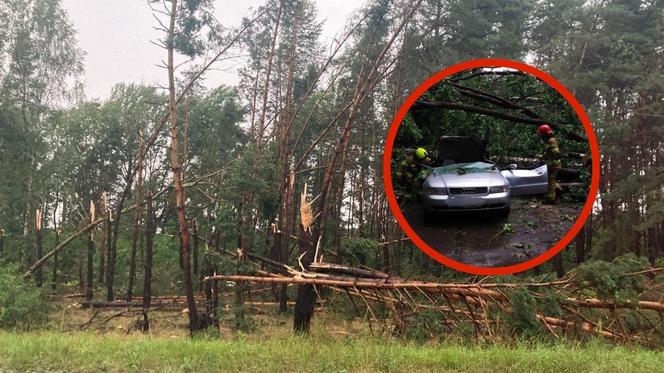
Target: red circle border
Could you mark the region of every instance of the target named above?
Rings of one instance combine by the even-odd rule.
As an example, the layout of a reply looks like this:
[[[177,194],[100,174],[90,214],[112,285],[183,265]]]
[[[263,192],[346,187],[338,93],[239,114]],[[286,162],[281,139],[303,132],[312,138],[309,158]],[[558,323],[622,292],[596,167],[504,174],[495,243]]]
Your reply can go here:
[[[581,229],[591,213],[599,189],[600,167],[600,155],[598,142],[590,120],[582,106],[569,90],[549,74],[527,64],[513,60],[503,59],[486,58],[472,60],[456,64],[442,70],[428,78],[410,94],[397,113],[389,128],[385,144],[383,160],[383,173],[384,185],[388,203],[397,221],[405,233],[418,248],[438,262],[459,271],[477,275],[505,275],[525,271],[539,265],[552,258],[567,246]],[[497,267],[482,267],[465,264],[447,257],[438,252],[421,239],[407,222],[397,203],[393,188],[391,173],[391,166],[392,148],[400,125],[410,108],[420,96],[426,92],[429,88],[446,77],[462,71],[483,67],[506,67],[518,70],[534,76],[543,81],[560,93],[573,108],[582,123],[589,142],[591,152],[592,168],[591,182],[588,197],[578,218],[566,234],[553,246],[535,258],[513,265]]]

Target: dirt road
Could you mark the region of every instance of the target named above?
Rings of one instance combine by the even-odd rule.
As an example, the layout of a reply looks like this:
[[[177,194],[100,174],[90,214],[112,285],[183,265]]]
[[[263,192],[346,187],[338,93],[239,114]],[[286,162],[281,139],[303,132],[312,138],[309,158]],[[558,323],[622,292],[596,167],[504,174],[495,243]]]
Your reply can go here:
[[[514,264],[528,260],[541,254],[561,239],[573,224],[580,212],[581,206],[564,202],[556,205],[543,205],[537,198],[513,198],[511,204],[511,212],[508,217],[501,217],[484,213],[445,213],[426,218],[421,205],[412,206],[404,211],[404,215],[415,232],[428,244],[444,255],[460,262],[477,266],[494,267]]]

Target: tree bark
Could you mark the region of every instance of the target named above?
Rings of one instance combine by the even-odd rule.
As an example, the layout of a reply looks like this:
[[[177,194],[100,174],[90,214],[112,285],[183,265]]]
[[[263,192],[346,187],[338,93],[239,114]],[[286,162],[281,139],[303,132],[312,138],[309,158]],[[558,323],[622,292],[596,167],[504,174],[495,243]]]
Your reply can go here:
[[[51,283],[52,291],[54,295],[57,290],[58,280],[58,268],[59,264],[57,252],[54,256],[52,271],[52,278]],[[55,226],[55,246],[59,245],[60,237],[60,231],[56,224]]]
[[[106,262],[106,277],[105,281],[107,288],[107,300],[112,302],[113,298],[113,286],[112,281],[109,281],[111,268],[110,264],[112,260],[112,249],[111,251],[112,243],[112,219],[110,207],[106,213],[105,229],[106,233],[106,253],[107,257]]]
[[[316,259],[312,249],[312,242],[319,242],[322,232],[325,226],[328,208],[328,201],[333,178],[337,172],[337,167],[340,159],[346,151],[356,116],[365,100],[373,87],[384,78],[384,74],[380,73],[379,69],[392,45],[410,19],[422,0],[415,0],[405,14],[403,19],[373,61],[366,75],[362,76],[362,73],[358,76],[349,108],[350,110],[346,118],[339,138],[333,150],[332,157],[325,170],[319,196],[316,198],[320,200],[317,211],[317,222],[312,234],[312,230],[304,228],[304,237],[301,236],[300,253],[304,255],[302,263],[305,267]],[[315,296],[310,293],[315,290],[309,285],[298,286],[298,295],[296,305],[296,312],[294,320],[294,328],[296,332],[307,332],[314,309]]]
[[[585,248],[586,240],[586,229],[585,224],[581,229],[577,235],[575,239],[576,259],[577,265],[578,265],[585,261],[585,252],[586,246]]]
[[[105,276],[105,260],[106,250],[107,234],[106,225],[104,225],[101,232],[99,240],[99,252],[98,275],[98,284],[104,284]]]
[[[211,291],[212,313],[210,316],[216,326],[218,327],[219,321],[219,288],[218,281],[212,284],[210,291]],[[221,239],[219,230],[215,230],[215,235],[214,246],[216,255],[221,253]],[[212,269],[211,273],[217,272],[218,266],[216,266]]]
[[[556,271],[557,276],[558,278],[562,278],[565,274],[565,272],[563,262],[563,253],[561,250],[552,260],[552,262]]]
[[[107,268],[107,301],[113,301],[114,297],[114,288],[115,266],[117,255],[117,242],[122,212],[124,204],[131,191],[132,180],[134,173],[130,170],[134,167],[129,166],[129,173],[125,179],[126,185],[115,212],[115,219],[112,225],[112,229],[109,229],[109,234],[111,239],[109,242],[110,244],[107,249],[108,253]]]
[[[132,300],[134,283],[136,274],[136,255],[141,227],[142,209],[140,203],[142,200],[143,166],[144,147],[142,131],[139,131],[139,152],[138,165],[135,193],[135,199],[137,206],[135,210],[133,231],[131,249],[129,276],[129,280],[126,299],[129,303]]]
[[[294,311],[294,331],[300,334],[309,332],[311,319],[312,319],[316,297],[316,293],[313,285],[308,284],[298,286],[295,306]],[[306,228],[300,223],[298,244],[299,242],[299,251],[302,256],[301,261],[303,266],[308,269],[309,265],[313,262],[315,253],[314,249],[313,236],[311,230]]]
[[[93,269],[94,247],[94,240],[92,232],[88,241],[87,254],[87,269],[85,293],[85,297],[87,301],[92,301],[93,297],[93,280],[94,276]]]
[[[183,260],[183,273],[189,320],[189,328],[192,333],[199,328],[199,319],[193,293],[193,286],[190,265],[190,258],[189,254],[190,242],[187,219],[185,212],[185,191],[181,176],[181,172],[177,120],[177,101],[175,89],[174,66],[174,50],[173,39],[175,35],[175,23],[178,10],[177,4],[177,0],[172,0],[170,14],[169,31],[168,31],[167,64],[169,86],[170,128],[170,148],[171,168],[175,193],[176,208],[179,226],[179,230],[181,241],[181,248]]]
[[[86,279],[85,294],[85,298],[87,302],[92,302],[93,298],[93,284],[94,274],[93,270],[94,262],[94,229],[90,229],[88,237],[87,250],[87,268]],[[89,214],[91,223],[95,221],[95,208],[94,201],[91,200]]]
[[[39,260],[43,255],[43,237],[41,228],[42,224],[41,210],[37,209],[35,212],[35,225],[36,247],[36,259]],[[41,288],[43,284],[43,275],[42,270],[40,267],[35,274],[36,286]]]
[[[195,218],[192,223],[193,229],[193,274],[199,274],[199,250],[200,242],[199,237],[198,222]]]
[[[287,177],[288,181],[285,182],[285,189],[282,195],[282,213],[280,217],[280,223],[279,244],[278,261],[287,265],[290,253],[289,251],[290,235],[292,230],[293,216],[293,207],[295,176],[293,172],[290,172]],[[279,312],[284,314],[287,310],[287,303],[288,299],[287,288],[287,284],[283,284],[280,289],[279,294]],[[283,218],[283,224],[281,221]]]
[[[149,319],[147,313],[150,307],[152,293],[151,289],[152,281],[153,249],[153,244],[155,232],[155,219],[153,206],[152,193],[148,192],[146,197],[147,201],[146,210],[145,235],[145,241],[146,243],[145,250],[143,292],[143,300],[142,304],[143,308],[143,331],[149,331]]]

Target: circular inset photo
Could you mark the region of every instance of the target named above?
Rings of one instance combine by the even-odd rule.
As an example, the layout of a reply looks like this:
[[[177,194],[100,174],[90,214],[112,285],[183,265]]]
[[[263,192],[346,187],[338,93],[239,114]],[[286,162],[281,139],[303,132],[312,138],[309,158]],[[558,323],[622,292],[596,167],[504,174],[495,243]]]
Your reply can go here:
[[[441,71],[423,83],[403,104],[388,133],[384,162],[385,183],[389,204],[401,227],[416,245],[437,261],[461,271],[477,274],[509,274],[529,269],[553,257],[572,240],[591,212],[599,183],[599,152],[595,136],[587,116],[572,94],[551,76],[526,64],[508,60],[485,59],[466,62]]]

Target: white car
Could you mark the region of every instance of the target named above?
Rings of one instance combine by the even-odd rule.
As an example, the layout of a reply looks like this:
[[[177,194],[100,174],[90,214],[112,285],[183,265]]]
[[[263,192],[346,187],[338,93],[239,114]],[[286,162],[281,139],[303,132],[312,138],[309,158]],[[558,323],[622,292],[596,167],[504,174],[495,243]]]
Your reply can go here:
[[[442,166],[433,168],[423,185],[423,194],[422,198],[425,208],[428,212],[441,211],[497,211],[505,214],[509,214],[510,198],[515,196],[545,194],[548,189],[548,176],[546,164],[532,169],[518,169],[515,164],[510,164],[506,170],[500,170],[496,164],[484,160],[456,163],[453,159],[445,158]],[[459,137],[453,137],[454,144],[459,144]],[[478,152],[468,151],[474,154]]]

